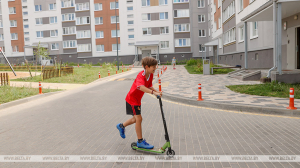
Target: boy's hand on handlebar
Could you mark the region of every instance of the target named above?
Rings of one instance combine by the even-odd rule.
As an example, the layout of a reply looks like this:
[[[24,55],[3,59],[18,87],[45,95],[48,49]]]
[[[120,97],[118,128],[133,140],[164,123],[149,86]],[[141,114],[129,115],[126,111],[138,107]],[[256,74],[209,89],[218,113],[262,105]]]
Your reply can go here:
[[[154,95],[162,97],[162,92],[158,91],[159,92],[154,92]]]

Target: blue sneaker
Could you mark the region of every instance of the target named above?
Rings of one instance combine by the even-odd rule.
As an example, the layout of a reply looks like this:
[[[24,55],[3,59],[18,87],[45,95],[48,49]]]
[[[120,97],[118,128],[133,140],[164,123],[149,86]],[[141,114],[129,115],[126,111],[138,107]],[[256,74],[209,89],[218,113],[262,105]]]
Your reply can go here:
[[[149,149],[153,149],[154,147],[154,146],[147,143],[145,139],[141,142],[142,143],[137,142],[137,147],[140,148]]]
[[[124,140],[125,138],[125,127],[124,129],[120,127],[121,122],[120,124],[119,122],[119,124],[116,125],[118,126],[116,126],[120,133],[120,135]]]

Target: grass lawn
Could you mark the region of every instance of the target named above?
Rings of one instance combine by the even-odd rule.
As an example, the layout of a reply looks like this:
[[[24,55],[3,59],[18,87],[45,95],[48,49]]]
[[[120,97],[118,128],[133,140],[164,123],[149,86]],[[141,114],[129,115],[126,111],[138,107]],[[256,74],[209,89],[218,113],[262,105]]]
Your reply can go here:
[[[203,70],[198,70],[200,69],[196,66],[198,65],[192,65],[188,66],[190,65],[185,65],[186,70],[191,74],[203,74]],[[235,70],[231,69],[215,69],[213,75],[218,74],[226,74]],[[215,65],[212,67],[221,67],[216,65]]]
[[[262,96],[276,97],[285,98],[289,98],[289,90],[290,88],[294,88],[294,94],[296,99],[300,99],[300,84],[287,84],[283,83],[279,84],[278,82],[273,82],[269,83],[252,85],[236,85],[228,86],[226,87],[233,91],[246,94]]]
[[[37,88],[18,87],[4,86],[0,86],[0,95],[1,99],[0,100],[0,104],[6,103],[12,101],[19,99],[26,98],[24,97],[29,97],[35,95],[36,95],[39,93],[39,89]],[[49,89],[43,88],[43,93],[53,92],[57,91],[61,91],[58,89]]]
[[[98,67],[78,67],[80,68],[74,67],[74,75],[72,74],[70,74],[66,76],[52,78],[43,80],[43,82],[48,83],[70,83],[83,84],[87,84],[98,79],[99,79],[99,71],[101,75],[101,78],[108,76],[108,70],[110,70],[110,75],[112,75],[116,74],[116,68],[113,66],[105,66],[100,68]],[[22,78],[10,80],[12,81],[16,81],[33,82],[37,82],[41,81],[41,77],[40,76],[36,76],[32,78]],[[118,72],[118,73],[122,73],[122,68],[121,66]],[[128,71],[127,70],[127,68],[125,69],[124,67],[124,72]]]

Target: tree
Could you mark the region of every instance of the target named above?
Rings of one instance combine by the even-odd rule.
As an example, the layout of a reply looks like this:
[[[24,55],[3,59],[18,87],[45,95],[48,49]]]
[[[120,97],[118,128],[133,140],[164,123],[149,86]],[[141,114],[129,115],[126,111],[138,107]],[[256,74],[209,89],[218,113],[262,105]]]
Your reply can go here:
[[[37,56],[35,57],[39,57],[41,59],[52,59],[49,57],[49,53],[48,49],[47,49],[43,47],[42,48],[39,41],[39,43],[37,47],[37,51],[33,53]],[[37,64],[37,58],[36,60],[36,66]]]

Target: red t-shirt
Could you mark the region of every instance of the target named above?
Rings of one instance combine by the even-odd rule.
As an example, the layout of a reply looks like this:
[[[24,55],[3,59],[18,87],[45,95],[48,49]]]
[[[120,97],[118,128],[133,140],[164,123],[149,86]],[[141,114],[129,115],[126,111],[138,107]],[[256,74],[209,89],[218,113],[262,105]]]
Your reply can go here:
[[[144,94],[144,92],[140,90],[140,86],[144,86],[148,88],[154,87],[152,85],[153,76],[152,72],[149,76],[147,80],[145,76],[145,70],[142,70],[137,76],[135,80],[132,85],[132,86],[125,99],[130,105],[134,105],[139,106],[141,105],[141,100]]]

